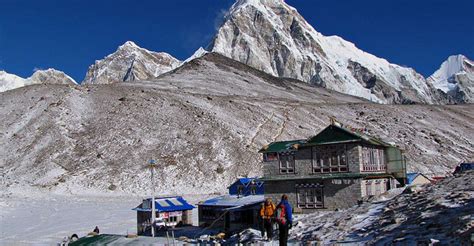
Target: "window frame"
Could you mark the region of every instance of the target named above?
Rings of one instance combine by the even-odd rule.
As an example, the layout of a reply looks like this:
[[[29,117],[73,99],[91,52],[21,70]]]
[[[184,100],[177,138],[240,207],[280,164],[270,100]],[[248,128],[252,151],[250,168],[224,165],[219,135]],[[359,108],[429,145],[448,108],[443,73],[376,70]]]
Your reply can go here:
[[[361,152],[362,152],[361,157],[362,155],[361,165],[362,163],[361,172],[382,172],[387,170],[387,163],[385,159],[385,152],[384,148],[373,146],[366,146],[362,145]]]
[[[296,172],[296,167],[295,154],[294,152],[291,152],[287,153],[278,153],[279,167],[279,173],[282,174],[295,174]],[[282,164],[285,163],[285,165]]]
[[[312,156],[312,174],[327,173],[338,173],[349,172],[349,168],[348,161],[349,163],[348,155],[347,144],[343,144],[341,149],[341,145],[319,146],[313,146],[311,150]],[[337,165],[334,165],[333,161],[337,161]],[[344,159],[344,162],[340,161]]]
[[[297,207],[303,209],[321,209],[325,208],[324,205],[324,186],[320,185],[314,185],[307,187],[301,186],[297,186],[296,189],[296,193],[297,197],[296,199]],[[304,202],[302,201],[304,198]]]

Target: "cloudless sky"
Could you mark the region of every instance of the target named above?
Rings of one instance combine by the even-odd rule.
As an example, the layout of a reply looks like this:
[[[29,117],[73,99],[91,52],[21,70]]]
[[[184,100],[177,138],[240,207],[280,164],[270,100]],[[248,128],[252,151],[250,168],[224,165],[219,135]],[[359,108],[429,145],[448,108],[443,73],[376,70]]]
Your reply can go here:
[[[0,69],[24,77],[29,77],[35,68],[54,68],[64,71],[78,81],[82,81],[89,65],[111,53],[127,40],[132,40],[140,46],[153,51],[164,51],[182,60],[190,56],[201,46],[206,46],[211,40],[225,11],[233,4],[233,0],[78,0],[0,0]],[[449,55],[463,54],[474,60],[474,0],[338,0],[287,0],[286,2],[296,8],[316,30],[326,35],[337,35],[356,44],[359,48],[394,63],[415,68],[419,72],[426,76],[434,72]]]

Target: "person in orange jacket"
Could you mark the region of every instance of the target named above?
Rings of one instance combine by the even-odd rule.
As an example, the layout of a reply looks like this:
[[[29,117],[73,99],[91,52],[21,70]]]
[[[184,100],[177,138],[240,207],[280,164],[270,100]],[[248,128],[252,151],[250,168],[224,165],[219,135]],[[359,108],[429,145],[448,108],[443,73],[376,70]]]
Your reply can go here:
[[[273,237],[273,219],[276,208],[276,207],[272,201],[271,198],[267,198],[260,211],[260,215],[263,221],[263,227],[267,237],[270,241]]]

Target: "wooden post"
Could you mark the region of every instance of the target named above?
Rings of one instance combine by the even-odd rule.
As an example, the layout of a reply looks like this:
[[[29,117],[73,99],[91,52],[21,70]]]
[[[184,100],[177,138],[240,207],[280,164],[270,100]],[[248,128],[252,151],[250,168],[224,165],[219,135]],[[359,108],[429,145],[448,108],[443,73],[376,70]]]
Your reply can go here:
[[[156,220],[156,216],[155,199],[155,191],[154,174],[154,170],[156,167],[156,163],[153,159],[149,161],[149,166],[151,173],[151,177],[152,195],[152,206],[151,224],[151,229],[152,237],[155,237],[155,229],[154,225]]]

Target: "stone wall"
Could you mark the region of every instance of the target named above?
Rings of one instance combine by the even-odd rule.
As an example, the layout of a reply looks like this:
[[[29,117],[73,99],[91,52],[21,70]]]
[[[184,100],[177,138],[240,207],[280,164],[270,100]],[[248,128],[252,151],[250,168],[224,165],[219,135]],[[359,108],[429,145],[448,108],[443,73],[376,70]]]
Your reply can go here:
[[[326,179],[324,180],[320,179],[298,180],[300,181],[292,180],[271,180],[265,182],[265,198],[271,198],[277,204],[280,200],[282,195],[284,194],[288,195],[289,201],[293,207],[295,213],[309,213],[322,209],[304,209],[298,208],[297,201],[297,191],[296,184],[323,184],[324,209],[329,210],[333,210],[337,208],[347,208],[357,204],[358,200],[360,200],[362,195],[361,192],[361,178],[348,178],[346,179]]]

